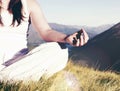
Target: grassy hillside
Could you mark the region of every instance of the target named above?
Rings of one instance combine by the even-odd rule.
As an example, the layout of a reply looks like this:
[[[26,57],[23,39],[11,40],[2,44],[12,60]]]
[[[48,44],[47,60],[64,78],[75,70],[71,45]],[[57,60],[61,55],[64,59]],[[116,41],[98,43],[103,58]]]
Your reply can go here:
[[[70,61],[69,61],[66,68],[60,72],[56,73],[55,75],[50,78],[46,80],[45,78],[41,78],[39,82],[29,82],[29,84],[25,84],[21,82],[16,83],[12,83],[6,82],[8,83],[2,82],[0,84],[0,91],[120,91],[120,74],[116,74],[110,71],[108,72],[102,72],[92,69],[94,68],[90,68],[79,66],[74,64]]]

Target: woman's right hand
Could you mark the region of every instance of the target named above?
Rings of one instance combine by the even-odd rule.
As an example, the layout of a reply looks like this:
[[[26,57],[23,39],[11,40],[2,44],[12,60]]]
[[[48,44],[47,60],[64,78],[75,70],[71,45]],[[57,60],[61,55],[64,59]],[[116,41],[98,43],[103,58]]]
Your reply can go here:
[[[89,39],[88,35],[84,29],[81,29],[81,30],[72,34],[67,36],[65,39],[66,42],[73,46],[78,46],[76,47],[81,46],[82,46],[86,44],[87,43]]]

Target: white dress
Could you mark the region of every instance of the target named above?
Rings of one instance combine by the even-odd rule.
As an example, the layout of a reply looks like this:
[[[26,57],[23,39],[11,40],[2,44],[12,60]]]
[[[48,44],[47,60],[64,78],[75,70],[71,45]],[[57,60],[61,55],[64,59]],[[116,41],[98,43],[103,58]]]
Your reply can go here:
[[[28,23],[29,17],[29,13],[28,13],[26,0],[21,0],[23,5],[23,13],[25,17],[24,21],[18,26],[15,27],[9,26],[11,23],[12,19],[12,15],[10,15],[7,11],[3,13],[1,13],[2,19],[3,22],[5,26],[4,27],[0,26],[0,66],[0,80],[5,80],[5,81],[9,80],[16,81],[21,80],[25,81],[32,80],[37,81],[44,75],[47,77],[49,77],[55,73],[61,70],[65,67],[68,60],[68,49],[66,48],[61,48],[61,47],[58,43],[54,42],[50,42],[41,44],[40,45],[29,52],[28,53],[27,44],[27,33],[28,27],[29,21]]]

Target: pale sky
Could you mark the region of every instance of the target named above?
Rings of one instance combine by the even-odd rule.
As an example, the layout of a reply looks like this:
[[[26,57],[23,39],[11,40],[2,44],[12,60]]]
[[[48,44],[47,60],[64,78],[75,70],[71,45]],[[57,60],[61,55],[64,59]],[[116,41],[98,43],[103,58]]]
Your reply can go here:
[[[93,26],[97,26],[105,24],[111,24],[120,22],[120,0],[38,0],[41,6],[45,16],[48,22],[63,24],[70,25],[82,25]]]

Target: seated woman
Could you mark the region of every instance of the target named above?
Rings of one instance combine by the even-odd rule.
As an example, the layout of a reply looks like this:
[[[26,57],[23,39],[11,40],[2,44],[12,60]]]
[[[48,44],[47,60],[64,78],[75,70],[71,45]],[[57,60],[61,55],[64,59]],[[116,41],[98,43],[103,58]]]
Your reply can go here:
[[[52,29],[51,28],[48,24],[39,5],[38,4],[35,0],[0,0],[0,50],[0,76],[1,80],[14,80],[12,81],[21,80],[34,80],[38,81],[41,77],[42,75],[46,75],[48,77],[59,71],[65,67],[68,60],[68,49],[64,47],[63,49],[59,44],[60,43],[68,43],[74,46],[81,46],[87,43],[88,39],[89,39],[87,33],[83,30],[81,30],[82,35],[78,32],[72,34],[68,36],[68,35],[58,32]],[[29,25],[29,21],[31,21],[31,23],[34,27],[35,29],[38,33],[47,43],[41,44],[37,47],[34,49],[30,51],[28,51],[27,44],[27,33]]]

